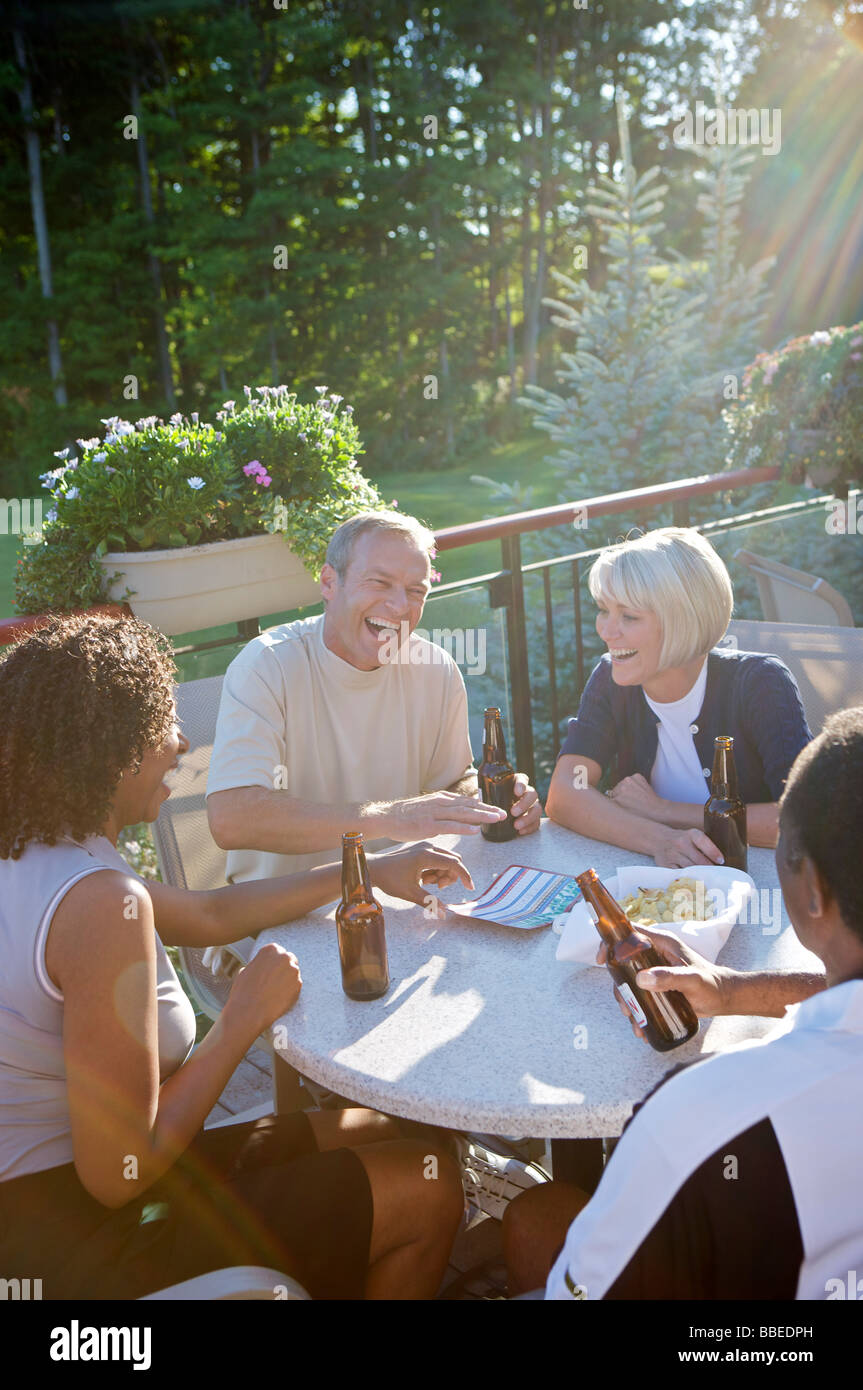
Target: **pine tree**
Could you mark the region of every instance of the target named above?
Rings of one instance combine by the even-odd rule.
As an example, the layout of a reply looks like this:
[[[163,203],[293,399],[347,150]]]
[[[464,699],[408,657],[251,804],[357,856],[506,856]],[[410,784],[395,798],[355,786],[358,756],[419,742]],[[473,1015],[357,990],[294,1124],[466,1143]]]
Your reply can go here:
[[[575,339],[574,350],[561,352],[562,366],[556,374],[567,394],[529,386],[520,402],[534,410],[534,423],[560,447],[553,461],[571,497],[614,491],[718,469],[723,464],[719,417],[723,376],[740,370],[750,354],[761,318],[768,260],[746,271],[736,264],[737,213],[745,182],[740,167],[747,157],[725,148],[709,151],[709,170],[696,205],[706,220],[703,260],[694,263],[657,249],[666,186],[658,183],[657,168],[638,176],[632,164],[626,118],[618,101],[618,123],[623,173],[619,180],[602,177],[590,188],[588,210],[596,220],[608,276],[600,289],[557,271],[551,272],[566,291],[566,299],[546,301],[554,311],[551,321]]]

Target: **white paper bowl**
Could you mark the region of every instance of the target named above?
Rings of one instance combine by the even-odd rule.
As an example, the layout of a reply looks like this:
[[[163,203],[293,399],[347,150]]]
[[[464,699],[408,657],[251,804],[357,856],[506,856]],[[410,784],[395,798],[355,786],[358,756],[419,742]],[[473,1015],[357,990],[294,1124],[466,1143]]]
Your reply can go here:
[[[706,893],[712,896],[717,913],[706,921],[679,921],[655,924],[657,929],[671,932],[711,962],[715,961],[744,906],[756,893],[755,883],[747,873],[723,866],[692,866],[682,869],[629,865],[620,867],[614,875],[602,880],[617,902],[642,888],[650,890],[668,888],[676,879],[689,878],[704,882]],[[584,903],[580,899],[565,917],[556,919],[553,929],[560,934],[555,958],[569,964],[586,965],[594,964],[600,940],[594,923]]]

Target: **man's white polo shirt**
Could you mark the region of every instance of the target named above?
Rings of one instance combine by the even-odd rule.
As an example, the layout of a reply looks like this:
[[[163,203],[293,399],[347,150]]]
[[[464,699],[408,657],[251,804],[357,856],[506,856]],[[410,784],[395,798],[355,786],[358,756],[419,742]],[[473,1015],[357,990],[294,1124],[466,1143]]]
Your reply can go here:
[[[825,1299],[852,1272],[863,1268],[863,981],[851,979],[792,1007],[769,1037],[739,1045],[679,1070],[637,1109],[611,1159],[595,1195],[573,1224],[547,1282],[546,1299]]]

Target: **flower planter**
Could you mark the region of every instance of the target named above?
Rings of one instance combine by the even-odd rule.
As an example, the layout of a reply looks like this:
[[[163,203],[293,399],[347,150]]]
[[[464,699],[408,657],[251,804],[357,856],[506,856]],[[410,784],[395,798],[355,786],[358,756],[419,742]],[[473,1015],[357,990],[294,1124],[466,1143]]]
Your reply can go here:
[[[170,636],[293,609],[320,601],[320,587],[279,533],[269,533],[178,549],[108,553],[99,560],[108,580],[119,571],[119,577],[109,585],[109,598],[119,602],[127,589],[131,591],[127,601],[135,614]]]

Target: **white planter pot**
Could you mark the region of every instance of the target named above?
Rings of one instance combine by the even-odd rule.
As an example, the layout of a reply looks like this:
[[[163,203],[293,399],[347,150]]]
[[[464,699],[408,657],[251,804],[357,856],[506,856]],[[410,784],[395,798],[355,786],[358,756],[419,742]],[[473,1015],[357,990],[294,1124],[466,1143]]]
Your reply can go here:
[[[126,589],[133,591],[128,601],[134,613],[169,636],[293,609],[320,601],[320,587],[290,549],[281,533],[265,534],[178,549],[108,553],[99,561],[107,576],[121,574],[110,586],[109,597],[118,602]]]

